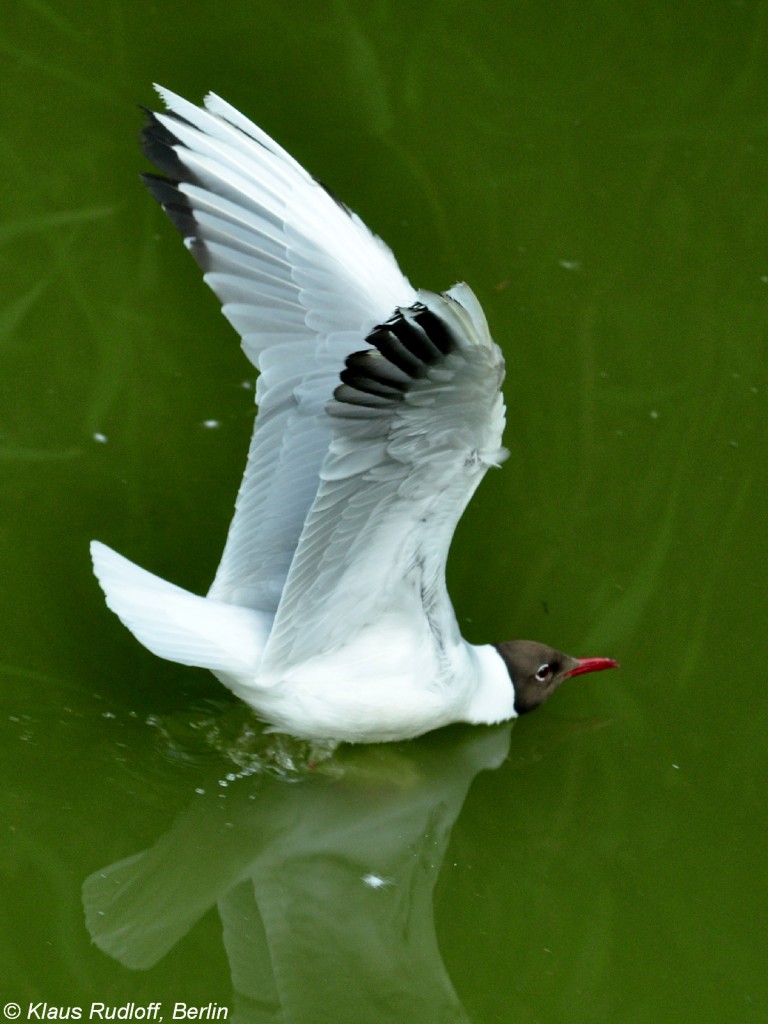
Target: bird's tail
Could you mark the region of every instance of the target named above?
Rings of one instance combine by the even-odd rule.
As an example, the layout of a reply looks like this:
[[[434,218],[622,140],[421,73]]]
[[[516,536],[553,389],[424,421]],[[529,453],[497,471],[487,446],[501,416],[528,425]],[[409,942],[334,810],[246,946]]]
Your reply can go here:
[[[141,568],[98,541],[93,541],[90,548],[95,574],[105,594],[107,605],[142,644],[159,657],[182,664],[204,668],[227,675],[254,679],[269,630],[268,618],[264,613],[195,595]]]

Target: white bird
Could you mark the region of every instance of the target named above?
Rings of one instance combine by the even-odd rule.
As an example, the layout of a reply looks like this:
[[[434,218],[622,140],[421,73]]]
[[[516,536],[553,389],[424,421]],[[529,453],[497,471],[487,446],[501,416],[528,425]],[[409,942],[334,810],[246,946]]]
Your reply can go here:
[[[617,665],[607,658],[576,659],[541,644],[523,641],[475,646],[462,638],[445,583],[446,558],[456,524],[487,469],[502,462],[504,364],[476,297],[463,282],[441,295],[413,288],[400,271],[390,250],[263,131],[213,93],[200,108],[159,87],[167,113],[148,113],[143,149],[164,176],[144,175],[146,184],[181,233],[259,374],[256,392],[258,411],[245,471],[222,558],[208,595],[196,596],[137,566],[97,541],[91,545],[94,568],[109,606],[142,644],[161,658],[208,669],[272,727],[301,737],[368,743],[409,738],[452,722],[497,723],[540,705],[566,677]]]

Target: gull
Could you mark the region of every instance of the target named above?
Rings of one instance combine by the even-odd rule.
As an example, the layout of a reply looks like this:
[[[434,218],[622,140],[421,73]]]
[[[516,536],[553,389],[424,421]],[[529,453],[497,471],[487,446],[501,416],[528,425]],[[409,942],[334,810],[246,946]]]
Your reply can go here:
[[[504,460],[504,362],[476,296],[464,282],[441,294],[412,288],[384,242],[262,130],[214,93],[197,106],[158,86],[166,112],[147,112],[143,149],[161,174],[145,174],[144,183],[180,232],[258,372],[255,425],[244,474],[220,564],[206,596],[193,594],[139,567],[97,540],[90,544],[94,570],[110,608],[145,647],[163,659],[208,669],[270,727],[299,737],[364,743],[403,740],[455,722],[493,724],[539,707],[565,679],[617,665],[611,658],[573,658],[544,644],[521,640],[476,646],[463,639],[446,586],[445,567],[456,524],[487,470]]]

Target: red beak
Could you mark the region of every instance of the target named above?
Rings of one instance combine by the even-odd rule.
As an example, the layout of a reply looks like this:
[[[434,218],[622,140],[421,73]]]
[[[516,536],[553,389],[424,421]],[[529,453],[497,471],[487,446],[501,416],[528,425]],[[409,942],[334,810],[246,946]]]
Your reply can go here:
[[[607,658],[587,658],[583,659],[578,659],[578,663],[576,667],[564,674],[563,678],[571,678],[578,675],[596,671],[599,671],[616,667],[620,667],[617,661]]]

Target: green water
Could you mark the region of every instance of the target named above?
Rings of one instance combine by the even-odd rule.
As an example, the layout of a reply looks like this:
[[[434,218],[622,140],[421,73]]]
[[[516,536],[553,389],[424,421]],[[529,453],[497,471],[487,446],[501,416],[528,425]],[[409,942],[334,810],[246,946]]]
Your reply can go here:
[[[744,1023],[768,1020],[766,897],[766,337],[768,333],[768,5],[764,3],[427,3],[381,2],[185,4],[22,0],[2,13],[0,281],[0,697],[3,759],[0,1003],[53,1008],[160,1004],[166,1022],[176,1002],[227,1007],[241,1022],[551,1024]],[[137,103],[151,104],[154,79],[196,100],[213,88],[261,123],[387,239],[413,283],[438,290],[463,277],[475,288],[507,358],[508,464],[487,477],[459,530],[450,565],[450,587],[466,636],[475,641],[531,636],[581,655],[612,655],[623,668],[566,685],[544,709],[510,727],[448,730],[409,744],[344,750],[331,758],[262,736],[210,676],[152,659],[106,609],[90,572],[86,543],[94,536],[178,584],[204,591],[218,562],[253,419],[250,369],[178,238],[138,183]]]

